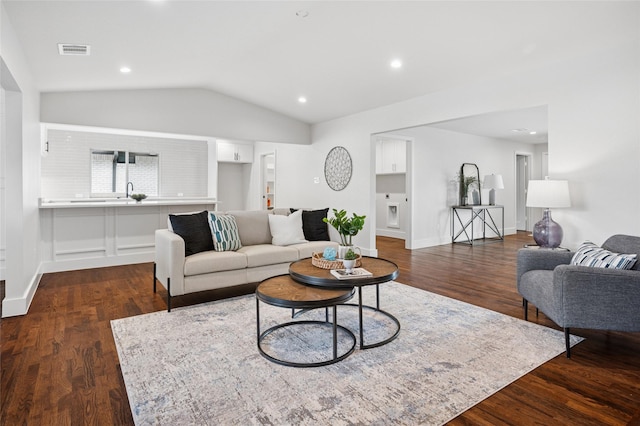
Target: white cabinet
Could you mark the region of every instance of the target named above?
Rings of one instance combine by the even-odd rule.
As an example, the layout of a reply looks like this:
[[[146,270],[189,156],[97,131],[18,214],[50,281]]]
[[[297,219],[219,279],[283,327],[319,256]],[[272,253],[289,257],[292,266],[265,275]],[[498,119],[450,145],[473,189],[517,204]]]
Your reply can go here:
[[[248,143],[221,141],[217,141],[217,156],[218,162],[245,163],[253,163],[253,145]]]
[[[376,144],[376,174],[389,174],[406,173],[406,140],[379,139]]]

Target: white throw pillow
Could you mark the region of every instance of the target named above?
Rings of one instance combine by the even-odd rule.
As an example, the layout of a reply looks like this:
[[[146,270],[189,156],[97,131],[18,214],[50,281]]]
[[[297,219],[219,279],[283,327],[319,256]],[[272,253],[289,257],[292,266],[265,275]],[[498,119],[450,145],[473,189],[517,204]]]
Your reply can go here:
[[[299,210],[287,216],[281,215],[268,215],[270,229],[272,236],[272,245],[283,246],[302,243],[306,243],[302,227],[302,211]]]

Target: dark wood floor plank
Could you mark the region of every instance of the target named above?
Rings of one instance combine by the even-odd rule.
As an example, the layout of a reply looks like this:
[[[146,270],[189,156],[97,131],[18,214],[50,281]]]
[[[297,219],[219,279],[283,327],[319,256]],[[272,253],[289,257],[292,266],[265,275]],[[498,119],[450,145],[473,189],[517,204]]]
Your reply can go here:
[[[110,325],[112,320],[166,309],[166,292],[161,286],[155,295],[152,290],[152,264],[138,264],[118,267],[44,274],[27,316],[3,319],[0,323],[1,376],[0,381],[1,425],[42,424],[90,424],[129,425],[133,422]],[[640,334],[579,330],[572,330],[587,339],[573,348],[571,360],[561,355],[531,372],[451,421],[452,425],[597,425],[640,424]],[[525,233],[519,233],[499,242],[470,247],[462,244],[446,245],[411,251],[404,249],[404,240],[378,237],[379,256],[396,262],[400,270],[400,282],[522,319],[522,301],[515,288],[515,261],[517,250],[532,239]],[[176,307],[254,292],[256,284],[174,298]],[[529,316],[531,321],[554,328],[559,328],[542,314],[535,316],[535,307],[530,307]]]

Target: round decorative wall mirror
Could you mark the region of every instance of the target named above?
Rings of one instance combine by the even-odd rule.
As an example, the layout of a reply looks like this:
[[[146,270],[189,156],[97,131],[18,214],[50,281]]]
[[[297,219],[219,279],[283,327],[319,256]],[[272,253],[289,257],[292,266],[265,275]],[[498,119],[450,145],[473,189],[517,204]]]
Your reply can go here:
[[[330,188],[336,191],[343,190],[348,184],[352,175],[352,162],[351,157],[347,149],[341,146],[337,146],[332,148],[326,157],[324,169],[326,181]]]

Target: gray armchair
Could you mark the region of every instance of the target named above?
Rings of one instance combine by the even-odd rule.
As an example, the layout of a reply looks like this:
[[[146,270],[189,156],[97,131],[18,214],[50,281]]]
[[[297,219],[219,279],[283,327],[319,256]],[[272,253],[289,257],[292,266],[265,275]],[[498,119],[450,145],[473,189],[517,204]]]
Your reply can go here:
[[[566,344],[566,356],[570,358],[570,328],[577,328],[632,332],[640,330],[640,237],[621,235],[614,235],[603,242],[602,247],[613,252],[631,254],[638,253],[638,260],[631,270],[623,270],[569,265],[574,253],[566,251],[519,249],[517,259],[517,290],[523,296],[524,320],[528,320],[528,302],[532,303],[558,325],[564,329]]]

